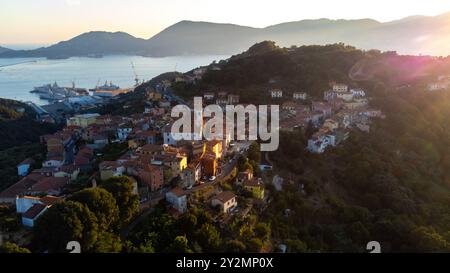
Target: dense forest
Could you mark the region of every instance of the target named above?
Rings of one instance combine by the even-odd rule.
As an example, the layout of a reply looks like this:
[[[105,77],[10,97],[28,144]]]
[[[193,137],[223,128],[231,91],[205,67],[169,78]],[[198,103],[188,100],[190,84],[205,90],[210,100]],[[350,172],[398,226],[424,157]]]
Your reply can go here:
[[[19,180],[16,166],[26,158],[31,157],[35,159],[37,168],[41,162],[43,149],[39,143],[39,136],[56,131],[57,126],[47,123],[41,123],[35,120],[35,115],[33,110],[25,104],[17,101],[5,99],[0,99],[0,177],[3,177],[0,181],[0,191],[8,187]]]
[[[36,115],[33,110],[25,104],[17,101],[5,99],[0,99],[0,137],[2,140],[0,143],[0,150],[23,144],[29,142],[38,142],[40,136],[56,130],[56,126],[48,123],[41,123],[35,120]]]
[[[279,150],[270,154],[280,171],[290,178],[282,192],[275,192],[271,206],[266,212],[266,217],[271,223],[273,237],[288,244],[289,251],[365,251],[365,244],[373,239],[380,242],[384,251],[450,251],[450,95],[446,92],[432,93],[411,89],[394,91],[373,101],[374,105],[381,108],[388,117],[373,124],[370,133],[352,132],[350,138],[341,146],[328,150],[322,155],[313,155],[304,150],[307,132],[301,130],[281,135]],[[289,216],[284,215],[286,208],[291,210]]]

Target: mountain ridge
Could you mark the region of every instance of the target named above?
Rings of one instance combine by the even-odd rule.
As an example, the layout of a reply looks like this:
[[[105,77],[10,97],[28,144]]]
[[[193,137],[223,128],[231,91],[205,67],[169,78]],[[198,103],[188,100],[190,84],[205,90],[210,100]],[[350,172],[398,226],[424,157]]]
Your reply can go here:
[[[443,48],[441,44],[448,44],[445,37],[450,36],[450,28],[446,22],[450,20],[450,12],[434,16],[415,15],[388,22],[381,22],[369,18],[357,19],[308,19],[277,24],[259,28],[227,23],[215,23],[211,22],[183,20],[168,27],[148,39],[138,38],[122,31],[113,32],[99,31],[92,31],[83,33],[66,41],[62,41],[47,47],[38,48],[33,50],[0,50],[0,57],[60,57],[87,56],[93,54],[110,55],[123,54],[156,57],[183,55],[232,54],[243,51],[255,43],[266,40],[272,40],[281,46],[302,45],[344,43],[368,50],[376,48],[385,51],[397,51],[403,54],[450,55],[450,49]]]

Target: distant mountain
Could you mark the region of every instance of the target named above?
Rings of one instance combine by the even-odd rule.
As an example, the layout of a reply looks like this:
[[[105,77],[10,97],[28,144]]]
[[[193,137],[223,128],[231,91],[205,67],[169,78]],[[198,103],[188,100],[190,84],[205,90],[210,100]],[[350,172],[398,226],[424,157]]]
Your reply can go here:
[[[3,47],[0,46],[0,54],[5,53],[3,52],[11,51],[11,49]]]
[[[230,54],[247,48],[252,44],[259,41],[258,34],[261,33],[261,29],[252,28],[248,27],[230,24],[223,24],[203,22],[182,21],[169,27],[148,40],[148,47],[145,54],[152,56],[184,55],[209,54]]]
[[[102,55],[125,54],[137,54],[143,50],[146,46],[146,40],[138,38],[123,32],[116,32],[92,31],[75,37],[67,41],[63,41],[48,47],[44,47],[33,50],[20,50],[4,52],[0,57],[38,57],[61,58],[75,56]]]
[[[57,57],[84,56],[94,54],[135,54],[149,56],[195,55],[216,54],[233,54],[243,51],[258,42],[265,40],[273,40],[279,45],[285,47],[293,45],[322,45],[342,42],[364,49],[379,49],[385,51],[397,51],[404,54],[450,55],[450,49],[447,45],[450,34],[450,13],[432,17],[422,16],[412,16],[399,20],[383,23],[371,19],[349,20],[332,20],[328,19],[306,20],[284,23],[262,28],[254,28],[230,24],[225,24],[202,22],[182,21],[169,27],[147,40],[137,38],[122,32],[93,32],[85,33],[74,38],[48,47],[30,50],[0,52],[0,57]]]

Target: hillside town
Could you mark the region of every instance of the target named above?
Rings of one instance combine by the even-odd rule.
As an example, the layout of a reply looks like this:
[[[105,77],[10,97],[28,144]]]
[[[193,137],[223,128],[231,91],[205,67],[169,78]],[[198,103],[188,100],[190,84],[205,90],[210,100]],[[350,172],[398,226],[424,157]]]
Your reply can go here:
[[[331,90],[324,91],[324,100],[308,99],[306,92],[292,92],[292,99],[284,102],[281,106],[281,115],[280,130],[292,131],[296,128],[306,128],[310,126],[318,129],[308,141],[307,149],[313,153],[322,153],[330,146],[335,147],[347,139],[351,128],[356,128],[369,134],[371,119],[376,118],[386,118],[380,110],[372,109],[369,105],[370,98],[367,97],[365,91],[361,89],[350,89],[348,85],[336,83],[330,83]],[[283,98],[283,91],[279,89],[269,90],[271,98]]]
[[[102,182],[113,177],[127,176],[134,182],[134,193],[139,195],[141,209],[145,210],[164,199],[168,202],[168,211],[175,215],[184,214],[188,205],[188,196],[197,191],[208,189],[212,194],[209,198],[210,207],[218,206],[223,213],[232,213],[237,206],[236,195],[230,191],[223,190],[218,182],[235,180],[236,175],[236,165],[239,154],[244,154],[252,142],[240,141],[232,141],[230,135],[223,140],[203,141],[175,141],[169,131],[173,120],[170,115],[171,103],[158,92],[151,90],[147,92],[148,105],[143,113],[126,116],[101,115],[96,113],[78,114],[68,118],[63,129],[53,134],[41,136],[41,143],[46,149],[46,155],[40,168],[33,169],[35,162],[30,158],[23,161],[17,167],[18,174],[22,178],[16,183],[0,193],[0,202],[15,204],[18,213],[22,214],[23,226],[32,227],[37,219],[53,204],[71,194],[71,186],[81,179],[87,181],[86,187],[95,187]],[[252,191],[257,199],[264,199],[264,186],[250,171],[247,178],[239,180],[242,190]]]
[[[141,210],[145,210],[163,200],[167,201],[167,211],[176,217],[186,212],[190,202],[197,203],[195,192],[206,191],[206,199],[201,199],[209,205],[201,204],[206,209],[219,208],[219,212],[224,214],[249,212],[249,207],[239,209],[237,195],[231,191],[231,187],[223,185],[231,182],[242,193],[246,192],[254,204],[263,204],[268,197],[263,177],[255,175],[253,170],[249,169],[237,172],[238,157],[244,156],[252,141],[234,141],[231,135],[226,135],[223,140],[174,140],[170,129],[174,119],[170,114],[171,106],[178,101],[168,91],[171,84],[164,80],[156,89],[150,88],[146,91],[147,105],[143,113],[126,116],[102,115],[95,113],[77,114],[68,118],[63,129],[53,134],[41,136],[41,142],[46,148],[46,155],[40,168],[31,168],[37,164],[30,158],[25,160],[17,166],[18,175],[22,178],[16,183],[0,193],[0,202],[15,204],[17,213],[22,215],[23,226],[33,227],[36,220],[53,204],[62,200],[72,193],[71,185],[81,179],[87,183],[82,187],[95,187],[113,177],[127,176],[133,181],[134,193],[139,196]],[[350,88],[344,84],[331,83],[330,90],[325,91],[323,100],[310,99],[306,92],[292,92],[292,99],[283,102],[280,108],[280,130],[293,130],[310,126],[317,130],[308,141],[306,149],[312,153],[322,153],[330,146],[337,146],[348,137],[350,129],[354,127],[369,134],[371,118],[384,118],[382,112],[369,108],[369,101],[364,90]],[[223,92],[204,92],[203,98],[207,104],[214,103],[222,106],[239,103],[239,95]],[[268,95],[274,100],[274,104],[287,93],[280,89],[268,90]]]

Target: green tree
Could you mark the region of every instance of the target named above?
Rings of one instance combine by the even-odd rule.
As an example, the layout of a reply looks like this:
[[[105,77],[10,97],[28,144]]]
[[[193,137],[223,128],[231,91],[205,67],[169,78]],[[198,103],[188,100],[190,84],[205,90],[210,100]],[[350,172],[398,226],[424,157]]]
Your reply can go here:
[[[66,201],[54,205],[47,210],[36,222],[34,229],[34,239],[37,245],[44,250],[48,250],[51,252],[65,252],[67,243],[70,241],[78,241],[81,245],[82,250],[86,252],[91,251],[98,237],[98,222],[95,214],[90,211],[87,206],[78,202],[70,201]]]
[[[248,162],[247,158],[245,156],[241,155],[239,155],[237,162],[238,170],[241,172],[246,170],[246,165]]]
[[[165,184],[169,184],[172,180],[174,178],[173,175],[172,169],[168,168],[164,168],[163,171],[164,182]]]
[[[127,223],[138,213],[139,205],[139,200],[137,195],[133,193],[134,185],[130,178],[125,176],[119,177],[114,177],[107,180],[102,183],[102,187],[112,194],[116,201],[119,211],[120,222],[123,224]]]
[[[121,251],[122,249],[122,243],[120,237],[116,234],[109,232],[103,232],[99,233],[98,238],[94,245],[92,249],[92,252],[99,253],[117,253]]]
[[[259,253],[264,245],[261,239],[257,238],[253,238],[249,240],[247,244],[248,248],[249,251],[253,253]]]
[[[4,244],[0,246],[0,253],[32,253],[28,249],[23,247],[19,247],[17,244],[9,242],[5,242]]]
[[[247,154],[248,159],[255,162],[259,164],[261,160],[261,157],[260,146],[257,142],[253,142],[249,147]]]
[[[112,194],[106,190],[102,188],[87,188],[76,193],[69,198],[69,200],[76,201],[85,204],[96,216],[99,224],[99,228],[106,231],[111,229],[118,222],[119,218],[119,209],[116,203],[116,201]]]
[[[177,236],[169,247],[168,250],[170,253],[192,253],[193,251],[189,248],[188,243],[188,239],[185,237],[187,236]]]
[[[208,223],[204,223],[201,227],[197,234],[197,238],[198,242],[204,251],[209,252],[214,252],[218,251],[221,244],[221,241],[220,234],[214,226]]]
[[[187,212],[189,213],[185,213],[178,221],[181,231],[186,232],[186,234],[192,234],[195,232],[197,224],[197,218],[194,214]]]
[[[449,251],[450,247],[447,241],[431,227],[420,226],[416,228],[412,231],[410,235],[413,246],[417,251],[426,252],[436,252]]]
[[[270,239],[271,229],[269,224],[260,222],[261,223],[257,223],[254,230],[257,236],[264,242],[268,241]]]
[[[288,248],[288,252],[297,253],[303,253],[307,252],[307,244],[300,240],[293,240],[289,239],[285,241]]]
[[[246,251],[246,247],[244,243],[238,240],[228,240],[226,244],[226,250],[227,252],[236,253],[243,253]]]

